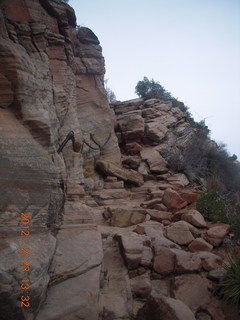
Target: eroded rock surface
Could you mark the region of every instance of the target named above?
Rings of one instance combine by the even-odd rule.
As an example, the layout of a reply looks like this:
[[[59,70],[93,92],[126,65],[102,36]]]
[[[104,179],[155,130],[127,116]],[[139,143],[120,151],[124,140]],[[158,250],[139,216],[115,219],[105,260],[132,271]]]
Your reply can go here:
[[[14,0],[0,2],[0,166],[1,194],[0,217],[0,280],[0,311],[2,319],[13,320],[72,320],[76,319],[103,320],[151,320],[163,318],[167,320],[224,319],[219,301],[214,297],[215,287],[224,275],[221,266],[223,253],[219,247],[229,233],[229,226],[222,224],[212,225],[196,210],[195,203],[204,186],[183,174],[169,170],[169,159],[176,148],[181,152],[194,134],[194,130],[187,119],[187,115],[170,101],[135,99],[123,102],[114,101],[109,107],[103,85],[104,61],[98,37],[89,29],[76,27],[76,19],[73,9],[67,4],[59,0]],[[26,292],[20,287],[21,281],[26,275],[30,281],[31,286],[28,293],[31,298],[31,307],[26,312],[19,308],[19,301]],[[25,274],[21,269],[20,246],[28,239],[32,254],[23,258],[29,258],[31,269]],[[20,229],[24,230],[20,217],[21,212],[30,213],[29,236],[22,237]],[[75,142],[68,141],[61,153],[56,152],[70,131],[74,131]]]

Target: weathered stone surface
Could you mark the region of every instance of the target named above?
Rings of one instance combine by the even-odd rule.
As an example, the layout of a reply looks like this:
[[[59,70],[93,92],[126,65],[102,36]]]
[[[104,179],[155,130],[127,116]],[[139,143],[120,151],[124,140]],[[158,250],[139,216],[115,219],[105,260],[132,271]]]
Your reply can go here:
[[[159,152],[154,149],[150,148],[146,149],[145,149],[142,151],[140,153],[142,160],[146,161],[148,165],[151,172],[156,173],[166,173],[168,170],[166,166],[166,162]]]
[[[144,133],[144,121],[141,115],[141,111],[133,111],[125,114],[119,117],[118,118],[118,123],[120,130],[121,131],[125,141],[129,142],[129,141],[133,140],[137,141],[143,137]]]
[[[155,210],[156,209],[147,209],[146,211],[151,217],[151,219],[157,221],[162,222],[164,220],[170,220],[171,222],[173,215],[171,212]]]
[[[180,300],[184,303],[195,313],[196,311],[201,305],[206,304],[210,301],[210,295],[208,289],[208,281],[204,278],[199,275],[191,274],[187,275],[182,275],[175,277],[174,286],[174,294],[175,298]]]
[[[162,199],[160,198],[156,198],[148,201],[144,201],[146,202],[141,203],[141,207],[146,208],[153,208],[156,204],[160,204],[162,201]]]
[[[135,155],[139,155],[139,154],[143,149],[143,148],[139,143],[135,142],[128,142],[129,143],[126,143],[125,148],[126,152],[129,152],[127,153],[134,156]]]
[[[78,228],[68,229],[60,230],[57,236],[57,241],[58,245],[52,262],[50,270],[51,278],[51,282],[54,286],[57,283],[65,281],[65,280],[81,274],[85,273],[101,264],[103,256],[101,239],[101,235],[96,230],[85,230],[84,225]]]
[[[152,289],[151,296],[155,298],[161,297],[162,296],[166,296],[170,297],[170,295],[171,285],[170,280],[164,279],[160,279],[162,280],[152,280]]]
[[[140,235],[141,235],[145,234],[145,230],[144,226],[138,225],[137,225],[135,229],[133,231]]]
[[[138,110],[141,105],[143,105],[144,101],[144,99],[140,98],[135,98],[137,99],[133,99],[122,102],[119,101],[111,102],[111,105],[114,109],[116,114],[119,115],[123,113],[130,112],[128,111]]]
[[[179,190],[179,195],[180,195],[182,199],[190,204],[195,202],[197,201],[199,197],[199,193],[193,192],[189,190],[190,191],[186,190],[181,190],[180,192]]]
[[[141,223],[141,222],[145,221],[146,217],[146,211],[143,209],[134,209],[128,208],[130,209],[118,208],[117,208],[112,210],[112,214],[110,222],[110,225],[118,227],[127,227],[132,225]]]
[[[0,104],[1,108],[7,108],[13,101],[13,92],[11,86],[11,84],[6,77],[2,74],[0,74],[0,92],[1,100]]]
[[[167,208],[171,210],[171,209],[178,210],[186,206],[187,204],[187,202],[182,199],[178,193],[170,188],[169,188],[165,190],[162,200],[162,202]]]
[[[200,308],[212,317],[210,318],[213,319],[224,320],[226,319],[224,315],[222,310],[221,309],[221,305],[220,301],[213,297],[212,297],[210,302]],[[235,319],[237,320],[237,318]]]
[[[134,170],[138,169],[139,165],[140,165],[141,159],[137,156],[127,156],[123,158],[122,163],[127,165],[132,169],[136,169]]]
[[[228,233],[230,229],[230,226],[227,224],[220,224],[211,228],[206,232],[205,236],[207,241],[211,243],[214,246],[219,246],[222,242],[224,238]]]
[[[98,320],[98,303],[99,289],[100,269],[100,265],[98,267],[91,269],[87,272],[83,274],[78,275],[77,277],[71,278],[52,287],[48,291],[48,296],[46,302],[42,307],[36,319],[37,320],[49,320],[60,319],[67,320],[77,318],[89,320]]]
[[[145,298],[149,296],[152,290],[152,285],[150,280],[148,274],[145,274],[141,276],[138,276],[130,280],[131,286],[132,291],[134,295],[141,298]]]
[[[219,281],[223,280],[226,276],[227,272],[226,269],[222,268],[217,268],[219,269],[214,269],[209,271],[208,276],[208,278],[215,281]]]
[[[163,196],[164,192],[161,190],[157,190],[159,191],[150,191],[150,195],[152,199],[159,198],[161,198]]]
[[[184,221],[179,221],[177,222],[171,224],[171,225],[166,227],[166,237],[176,243],[182,245],[187,245],[194,240],[194,238],[191,232],[188,224]]]
[[[166,206],[165,206],[161,203],[157,204],[155,204],[154,207],[154,209],[161,211],[167,211],[168,210]]]
[[[171,187],[170,184],[165,183],[161,183],[159,186],[160,191],[161,190],[165,190]]]
[[[175,248],[180,249],[180,246],[179,246],[175,243],[171,241],[163,236],[159,236],[154,240],[152,242],[153,247],[154,251],[154,254],[157,255],[160,253],[163,247],[170,248]]]
[[[196,315],[196,320],[211,320],[212,319],[210,315],[204,312],[198,312]]]
[[[125,258],[126,263],[129,269],[136,269],[140,263],[141,262],[143,247],[143,241],[141,237],[142,236],[122,236],[121,239],[121,244],[123,249],[123,253]]]
[[[181,217],[181,219],[197,227],[206,227],[206,222],[200,212],[196,211],[198,210],[191,209],[184,213]]]
[[[104,188],[107,189],[123,189],[124,187],[124,182],[122,181],[117,181],[115,182],[105,182],[104,184]]]
[[[174,272],[175,266],[175,254],[170,249],[163,247],[160,249],[158,249],[158,255],[154,257],[153,269],[158,273],[165,275],[172,274],[170,273]]]
[[[103,242],[104,255],[103,259],[102,270],[101,289],[99,299],[99,315],[105,319],[109,318],[118,319],[128,319],[132,311],[132,296],[129,277],[128,276],[128,271],[124,264],[124,260],[123,260],[117,243],[112,236],[108,236]]]
[[[179,300],[167,297],[162,296],[162,297],[155,298],[151,297],[146,303],[142,309],[140,309],[137,315],[136,320],[157,320],[161,319],[168,320],[195,320],[194,314],[184,303]]]
[[[180,156],[194,131],[185,120],[187,115],[170,102],[162,102],[156,99],[147,100],[139,99],[122,103],[118,102],[111,104],[118,117],[118,123],[108,104],[103,84],[104,62],[98,37],[86,27],[76,28],[76,18],[74,12],[63,0],[14,0],[0,2],[0,93],[2,98],[0,104],[0,168],[1,184],[0,226],[1,230],[0,275],[0,317],[10,320],[17,319],[40,320],[105,319],[133,319],[150,294],[152,285],[155,281],[154,294],[159,300],[150,305],[149,300],[138,316],[143,319],[194,319],[193,315],[183,303],[170,298],[163,299],[161,295],[173,295],[174,273],[198,273],[203,266],[205,276],[215,269],[218,259],[201,252],[194,254],[183,251],[177,243],[182,243],[181,236],[173,242],[165,237],[165,225],[182,218],[180,214],[171,213],[195,201],[197,195],[189,188],[187,193],[184,188],[189,182],[183,174],[167,173],[166,165],[174,148],[179,148]],[[24,313],[16,304],[22,293],[18,285],[22,279],[16,254],[19,243],[14,237],[19,230],[19,212],[31,212],[32,225],[30,278],[32,287],[30,291],[33,312]],[[96,169],[96,161],[110,163],[115,172],[103,171],[108,175],[106,179]],[[74,131],[75,143],[68,142],[60,154],[56,151],[70,131]],[[187,230],[188,236],[199,237],[200,231],[183,221],[179,223]],[[168,207],[161,202],[164,191],[166,202],[169,187],[179,192],[170,198]],[[203,250],[201,238],[191,241],[190,247]],[[219,315],[208,306],[204,312],[217,320]],[[149,210],[150,215],[139,206],[143,202],[143,206],[157,210]],[[124,155],[120,157],[118,141]],[[142,223],[136,231],[133,224]],[[175,288],[178,294],[181,290],[180,286]],[[183,246],[188,243],[185,238]],[[134,188],[130,184],[139,186]]]
[[[163,225],[161,223],[154,221],[148,221],[144,223],[144,226],[146,235],[152,238],[156,239],[164,237],[164,232]]]
[[[112,175],[117,177],[125,181],[133,183],[139,186],[141,186],[143,183],[143,178],[141,174],[131,169],[125,169],[120,167],[109,161],[104,161],[100,160],[96,162],[97,169],[98,168],[103,174],[108,175]]]
[[[196,253],[192,253],[186,252],[182,250],[176,249],[170,249],[175,255],[175,271],[179,273],[185,272],[189,272],[200,271],[202,264],[201,260],[197,254]]]
[[[219,268],[219,267],[221,264],[222,260],[219,256],[209,252],[205,252],[201,251],[203,252],[198,252],[197,255],[202,261],[202,265],[204,270],[209,271]]]
[[[5,303],[1,310],[1,317],[5,319],[9,318],[14,319],[17,315],[20,319],[24,319],[23,310],[19,308],[19,302],[18,297],[24,294],[21,289],[21,282],[26,277],[30,280],[31,286],[28,291],[32,304],[38,305],[43,303],[46,296],[46,293],[49,282],[49,276],[48,271],[56,246],[56,240],[50,233],[46,231],[42,233],[31,232],[27,239],[16,237],[6,237],[2,235],[0,242],[1,251],[0,252],[1,280],[0,294],[1,298],[4,298]],[[36,310],[32,309],[29,313],[29,318],[33,320]],[[31,252],[29,255],[20,249]],[[26,272],[22,271],[26,268],[30,270]],[[29,268],[22,262],[23,261],[28,264]],[[22,245],[30,244],[27,246],[22,246]]]
[[[146,125],[146,137],[153,142],[159,143],[162,141],[166,134],[168,130],[166,127],[163,123],[155,122],[151,122]]]
[[[168,179],[167,177],[167,182],[176,187],[182,188],[188,185],[189,184],[189,180],[187,178],[185,174],[179,173],[178,174],[174,174],[174,175],[169,177]]]
[[[191,252],[206,251],[211,251],[213,247],[213,246],[204,240],[205,239],[199,238],[194,239],[191,243],[190,243],[188,247]]]
[[[150,267],[152,265],[152,261],[153,255],[152,250],[151,248],[147,246],[143,246],[143,248],[141,260],[140,264],[144,267]]]
[[[104,62],[97,37],[87,28],[76,30],[76,19],[73,9],[62,1],[38,0],[14,0],[1,2],[0,7],[0,84],[1,90],[0,131],[0,164],[1,188],[0,222],[2,235],[14,236],[19,230],[19,212],[31,212],[32,247],[31,266],[34,270],[29,274],[32,285],[31,298],[34,311],[27,316],[31,320],[46,297],[46,291],[49,280],[48,272],[50,263],[53,258],[56,273],[50,281],[61,281],[48,291],[51,302],[40,311],[39,318],[69,319],[76,316],[94,319],[96,311],[87,311],[88,300],[83,297],[82,288],[89,288],[89,294],[93,293],[92,302],[98,301],[98,281],[97,276],[87,284],[89,275],[78,275],[80,269],[84,272],[84,265],[77,264],[77,255],[69,257],[69,252],[78,251],[79,245],[69,236],[73,240],[72,247],[67,240],[58,242],[59,247],[56,252],[61,248],[61,261],[57,262],[60,256],[53,257],[56,241],[54,237],[49,235],[48,227],[56,234],[61,223],[68,224],[94,222],[90,212],[79,211],[79,206],[74,204],[85,198],[84,185],[85,179],[94,178],[94,187],[100,179],[94,165],[95,159],[107,159],[120,165],[120,152],[113,128],[113,114],[109,107],[103,84]],[[14,307],[20,294],[19,285],[22,276],[14,275],[16,281],[12,276],[20,266],[17,259],[8,270],[11,259],[6,263],[2,258],[0,268],[8,278],[8,273],[11,278],[9,290],[1,301],[0,316],[9,319],[25,319],[21,310]],[[59,155],[56,151],[70,131],[74,132],[78,153],[74,151],[70,140]],[[64,277],[71,277],[71,262],[74,266],[77,280]],[[10,307],[6,313],[1,309],[3,304]],[[61,302],[66,293],[68,300]],[[59,237],[67,231],[60,230]],[[63,259],[68,256],[70,263]],[[92,254],[83,250],[83,254]],[[79,297],[81,301],[76,308]],[[82,313],[81,308],[87,312]]]

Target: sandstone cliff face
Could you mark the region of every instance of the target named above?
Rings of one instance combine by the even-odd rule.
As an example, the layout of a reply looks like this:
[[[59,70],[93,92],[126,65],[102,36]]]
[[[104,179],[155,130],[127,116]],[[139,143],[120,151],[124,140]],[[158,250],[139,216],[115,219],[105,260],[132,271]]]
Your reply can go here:
[[[56,246],[56,240],[49,230],[61,224],[63,219],[72,221],[72,217],[66,218],[78,212],[78,221],[92,223],[91,213],[80,204],[80,199],[85,195],[85,189],[99,188],[99,176],[94,168],[96,159],[109,159],[118,164],[120,160],[120,153],[113,129],[112,112],[109,107],[103,85],[104,61],[98,39],[88,28],[76,29],[76,18],[73,9],[59,0],[13,0],[1,1],[0,14],[0,92],[1,96],[0,109],[0,149],[1,159],[0,172],[1,204],[0,208],[1,238],[1,278],[5,286],[1,291],[1,299],[4,306],[1,316],[7,319],[23,319],[27,318],[18,306],[19,302],[16,298],[21,292],[19,284],[23,274],[20,269],[19,245],[20,225],[20,212],[31,212],[31,239],[32,249],[30,278],[32,283],[32,306],[29,319],[33,318],[44,299],[49,279],[48,271]],[[59,155],[56,150],[70,131],[74,131],[76,142],[81,146],[81,152],[74,152],[70,140]],[[96,256],[96,260],[88,263],[75,273],[80,274],[98,265],[100,260]],[[90,230],[85,233],[98,249],[99,236]],[[71,238],[67,230],[63,230],[63,234]],[[81,206],[82,214],[77,210]],[[60,248],[62,241],[58,239]]]
[[[169,170],[169,157],[176,146],[181,152],[195,133],[186,117],[186,113],[166,101],[137,99],[108,105],[103,85],[104,63],[98,39],[92,31],[86,28],[76,28],[76,19],[73,9],[59,0],[4,0],[0,6],[0,156],[1,203],[0,210],[0,318],[4,320],[72,320],[76,319],[93,320],[145,320],[162,318],[168,320],[220,320],[224,319],[220,302],[213,295],[216,283],[225,275],[220,266],[225,251],[220,246],[228,236],[230,225],[222,224],[212,225],[196,210],[195,203],[204,186],[191,183],[186,175]],[[57,152],[59,146],[70,131],[74,131],[76,143],[68,142],[61,153]],[[31,305],[20,307],[21,299]],[[23,280],[29,280],[31,287],[26,286]],[[22,212],[29,217],[24,219]]]

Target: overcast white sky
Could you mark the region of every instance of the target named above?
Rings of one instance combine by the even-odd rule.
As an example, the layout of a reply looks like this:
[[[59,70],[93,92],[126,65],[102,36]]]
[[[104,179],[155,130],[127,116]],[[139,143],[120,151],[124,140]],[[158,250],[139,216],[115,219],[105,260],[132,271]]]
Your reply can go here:
[[[160,82],[162,86],[174,96],[186,104],[196,121],[205,120],[211,132],[211,138],[218,142],[222,141],[227,144],[227,148],[230,154],[236,154],[240,161],[240,0],[107,0],[91,0],[87,1],[69,0],[69,4],[75,9],[78,24],[88,27],[97,35],[101,43],[106,64],[106,78],[109,79],[108,85],[115,93],[118,100],[126,100],[135,98],[135,85],[146,76]]]

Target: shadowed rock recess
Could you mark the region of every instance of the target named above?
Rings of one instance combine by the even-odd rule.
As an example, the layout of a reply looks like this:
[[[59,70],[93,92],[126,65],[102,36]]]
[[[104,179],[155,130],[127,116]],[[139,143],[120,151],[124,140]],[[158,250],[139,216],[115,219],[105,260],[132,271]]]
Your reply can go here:
[[[225,253],[220,244],[229,236],[229,226],[225,224],[210,224],[196,209],[195,203],[204,187],[200,179],[193,184],[186,175],[169,170],[168,161],[171,149],[178,146],[181,151],[195,133],[185,113],[168,101],[136,99],[130,101],[108,104],[104,86],[104,60],[98,38],[92,31],[84,27],[77,27],[75,13],[69,5],[58,0],[1,0],[0,6],[0,225],[0,319],[5,320],[151,320],[155,319],[174,320],[220,320],[225,319],[220,302],[214,294],[217,283],[224,273],[220,265]],[[76,142],[69,141],[59,154],[57,149],[72,130]]]

